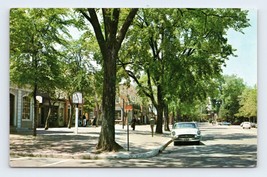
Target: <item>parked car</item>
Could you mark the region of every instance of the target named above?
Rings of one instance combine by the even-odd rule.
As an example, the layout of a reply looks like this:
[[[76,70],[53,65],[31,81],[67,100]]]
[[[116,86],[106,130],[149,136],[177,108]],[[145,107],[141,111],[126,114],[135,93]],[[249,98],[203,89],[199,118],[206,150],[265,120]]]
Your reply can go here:
[[[242,122],[240,126],[244,129],[250,129],[252,126],[250,122]]]
[[[230,126],[232,124],[229,122],[224,121],[222,122],[218,122],[218,125],[225,125]]]
[[[200,144],[201,138],[201,131],[200,131],[196,122],[177,122],[179,123],[175,123],[171,131],[171,135],[174,142],[174,145],[177,145],[178,143],[185,142],[193,142],[197,144]]]
[[[253,122],[249,122],[251,123],[251,128],[257,128],[257,124]]]
[[[221,126],[222,125],[230,126],[232,124],[229,122],[223,121],[225,122],[221,122]]]

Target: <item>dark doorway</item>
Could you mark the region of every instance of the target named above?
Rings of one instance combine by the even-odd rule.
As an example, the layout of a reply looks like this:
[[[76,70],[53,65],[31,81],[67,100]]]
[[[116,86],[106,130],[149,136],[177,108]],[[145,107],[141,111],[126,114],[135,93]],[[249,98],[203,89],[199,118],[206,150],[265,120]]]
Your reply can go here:
[[[15,96],[12,94],[10,94],[10,125],[13,126],[14,126],[14,122],[15,108]]]

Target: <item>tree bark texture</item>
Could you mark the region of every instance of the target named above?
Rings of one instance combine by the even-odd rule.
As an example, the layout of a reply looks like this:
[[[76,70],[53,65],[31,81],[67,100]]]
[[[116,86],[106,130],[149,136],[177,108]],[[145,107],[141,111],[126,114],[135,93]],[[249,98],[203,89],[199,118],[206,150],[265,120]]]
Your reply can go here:
[[[104,61],[104,74],[103,95],[102,103],[103,107],[103,115],[102,126],[100,135],[99,140],[96,148],[102,151],[116,151],[120,149],[121,148],[115,141],[115,99],[116,93],[115,89],[116,83],[116,61],[117,55],[114,50],[113,48],[109,48],[105,56]]]
[[[164,104],[164,119],[165,117],[164,126],[164,131],[170,131],[169,124],[169,112],[168,105],[166,104]]]
[[[157,93],[158,105],[156,106],[157,110],[157,121],[156,132],[154,133],[158,133],[162,134],[163,132],[162,128],[163,122],[163,111],[164,105],[163,98],[162,89],[160,85],[158,85],[157,88]]]

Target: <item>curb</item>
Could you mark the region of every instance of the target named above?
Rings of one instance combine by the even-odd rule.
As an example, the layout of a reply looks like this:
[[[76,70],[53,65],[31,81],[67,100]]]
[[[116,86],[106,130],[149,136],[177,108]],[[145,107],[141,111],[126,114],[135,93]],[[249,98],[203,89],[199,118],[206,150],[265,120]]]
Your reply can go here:
[[[111,155],[109,154],[96,154],[90,153],[72,154],[73,155],[67,154],[54,154],[36,153],[22,153],[10,152],[10,156],[29,157],[36,157],[51,158],[55,158],[74,159],[89,159],[93,160],[102,159],[133,159],[148,158],[156,156],[164,150],[173,140],[172,139],[160,147],[150,151],[149,152],[132,154],[128,152],[119,152]]]
[[[166,147],[172,142],[174,141],[172,139],[170,140],[159,148],[153,150],[148,152],[135,154],[123,153],[118,153],[118,154],[111,156],[106,157],[109,159],[135,159],[144,158],[148,158],[156,156],[164,150],[165,150]]]

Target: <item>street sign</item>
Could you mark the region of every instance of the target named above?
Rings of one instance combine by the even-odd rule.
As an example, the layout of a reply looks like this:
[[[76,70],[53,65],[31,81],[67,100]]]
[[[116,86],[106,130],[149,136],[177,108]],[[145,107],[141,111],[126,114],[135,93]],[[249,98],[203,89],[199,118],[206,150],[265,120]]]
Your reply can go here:
[[[41,96],[36,96],[36,101],[37,99],[39,103],[42,103],[43,100]]]
[[[73,103],[77,104],[81,104],[82,102],[82,93],[78,92],[74,92],[76,93],[73,93],[72,100]]]

